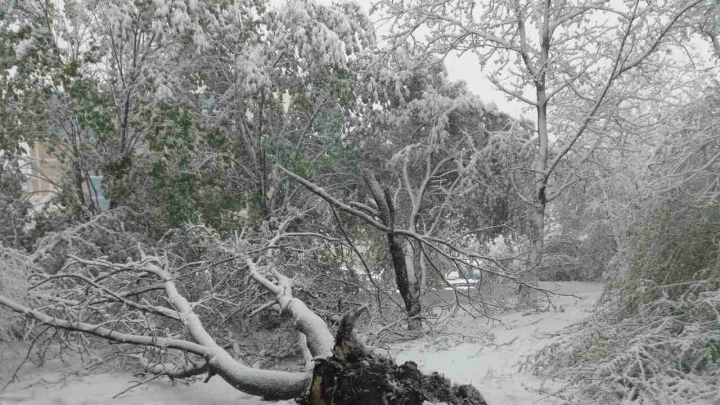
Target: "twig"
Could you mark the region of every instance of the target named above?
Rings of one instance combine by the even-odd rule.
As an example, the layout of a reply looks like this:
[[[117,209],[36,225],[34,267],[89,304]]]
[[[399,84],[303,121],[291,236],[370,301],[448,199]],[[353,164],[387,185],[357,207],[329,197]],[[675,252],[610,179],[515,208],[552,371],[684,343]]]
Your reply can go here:
[[[163,376],[165,374],[158,374],[146,380],[139,382],[132,386],[128,388],[113,396],[112,399],[115,399],[121,395],[137,387],[152,381],[158,378]]]
[[[52,328],[52,326],[48,326],[39,334],[34,338],[29,347],[26,353],[26,355],[22,362],[17,366],[13,374],[7,383],[3,387],[0,392],[4,391],[10,384],[17,380],[18,382],[20,381],[17,377],[18,374],[23,365],[29,360],[32,350],[34,346],[41,336],[50,329]]]
[[[542,395],[546,395],[546,398],[555,398],[560,399],[568,403],[572,404],[579,405],[579,402],[574,401],[565,396],[562,395],[557,392],[553,393],[529,387],[526,383],[521,383],[522,387],[531,392]],[[537,403],[543,400],[541,400],[534,402]]]
[[[332,211],[337,222],[339,228],[344,237],[353,251],[358,257],[365,270],[369,280],[373,285],[375,287],[376,291],[382,293],[401,310],[404,311],[404,307],[394,299],[385,291],[379,287],[373,277],[369,267],[363,257],[350,238],[343,226],[339,215],[334,207],[330,205]],[[378,307],[380,307],[380,301],[378,298]],[[349,270],[354,271],[354,268]]]

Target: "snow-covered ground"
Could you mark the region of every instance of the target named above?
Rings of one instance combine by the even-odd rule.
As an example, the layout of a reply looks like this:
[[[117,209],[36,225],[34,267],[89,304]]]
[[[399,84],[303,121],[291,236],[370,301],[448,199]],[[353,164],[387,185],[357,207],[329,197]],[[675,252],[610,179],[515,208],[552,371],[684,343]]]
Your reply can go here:
[[[541,393],[558,388],[562,382],[548,382],[518,370],[518,363],[537,350],[559,338],[563,329],[587,317],[602,289],[601,284],[579,283],[541,283],[542,287],[562,293],[573,293],[579,298],[559,296],[553,300],[557,310],[526,314],[515,312],[498,315],[499,323],[459,317],[449,329],[452,333],[393,346],[393,351],[399,363],[413,359],[425,372],[438,371],[457,383],[473,383],[491,404],[541,405],[562,404],[563,400]],[[237,391],[216,377],[207,384],[198,383],[188,386],[181,384],[173,385],[165,380],[157,380],[136,388],[116,399],[111,398],[138,380],[129,374],[108,374],[100,373],[88,375],[54,360],[40,369],[28,364],[21,374],[21,382],[16,382],[0,394],[0,405],[23,404],[46,405],[195,405],[253,405],[268,404]],[[25,354],[20,349],[0,346],[0,387],[6,384],[9,370]],[[482,337],[473,343],[456,343],[459,338]]]
[[[497,316],[500,322],[490,323],[486,320],[457,319],[453,330],[460,335],[448,335],[447,343],[443,344],[443,338],[425,339],[396,347],[394,354],[399,363],[410,360],[415,361],[424,372],[438,371],[458,384],[471,383],[481,392],[489,404],[541,405],[562,404],[566,402],[549,394],[563,386],[561,381],[545,381],[528,373],[519,372],[519,364],[538,350],[560,338],[564,328],[588,318],[603,288],[602,284],[570,282],[556,283],[541,283],[541,287],[563,294],[572,294],[578,297],[558,296],[553,298],[554,309],[544,312],[521,313],[516,311]],[[487,334],[491,344],[481,342],[456,344],[451,343],[463,335],[481,337]]]

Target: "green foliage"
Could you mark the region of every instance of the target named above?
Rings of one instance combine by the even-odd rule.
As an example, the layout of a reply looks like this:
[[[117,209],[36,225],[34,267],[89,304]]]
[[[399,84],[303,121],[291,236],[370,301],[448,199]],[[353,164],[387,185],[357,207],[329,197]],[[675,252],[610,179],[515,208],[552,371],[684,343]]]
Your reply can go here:
[[[691,348],[684,352],[678,362],[678,369],[686,373],[708,371],[720,370],[720,334],[717,335],[704,342],[701,347],[697,349]]]
[[[245,207],[246,202],[240,190],[227,184],[227,171],[232,170],[225,158],[212,159],[212,163],[197,167],[203,150],[226,149],[226,140],[218,137],[209,137],[208,144],[202,142],[198,135],[199,128],[187,109],[179,108],[164,102],[160,105],[157,117],[157,130],[149,145],[154,154],[154,161],[150,170],[149,176],[152,181],[152,188],[145,203],[158,211],[161,223],[166,221],[166,226],[179,228],[186,224],[202,222],[224,234],[230,233],[242,224],[242,219],[234,215]]]
[[[0,242],[0,295],[9,298],[26,305],[32,305],[32,300],[27,293],[27,289],[29,285],[27,278],[32,272],[40,270],[31,262],[28,257],[21,254],[16,250],[7,248]],[[3,306],[0,306],[0,343],[4,342],[8,342],[16,340],[21,336],[23,317],[9,310]]]
[[[592,335],[592,340],[586,351],[578,352],[577,360],[581,362],[590,362],[603,361],[608,359],[612,356],[613,352],[612,342],[599,332]]]
[[[720,247],[717,242],[720,237],[720,204],[715,200],[697,202],[692,200],[668,199],[661,203],[646,216],[632,238],[632,254],[630,255],[628,284],[648,283],[655,286],[678,285],[665,290],[673,297],[678,296],[687,290],[685,283],[702,280],[717,282],[720,278]]]
[[[26,227],[31,221],[29,214],[31,207],[31,202],[24,196],[25,192],[22,187],[23,183],[27,181],[27,177],[23,174],[20,168],[20,161],[10,154],[0,154],[0,246],[4,245],[8,247],[18,248],[27,246],[30,238],[26,231]]]

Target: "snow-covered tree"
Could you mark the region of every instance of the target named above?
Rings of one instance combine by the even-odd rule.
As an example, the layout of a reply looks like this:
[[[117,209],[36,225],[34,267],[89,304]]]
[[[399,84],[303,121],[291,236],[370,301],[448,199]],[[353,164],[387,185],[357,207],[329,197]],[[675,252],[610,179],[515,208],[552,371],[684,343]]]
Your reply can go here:
[[[533,184],[531,195],[521,195],[531,211],[532,219],[529,231],[530,248],[526,278],[530,284],[537,284],[538,272],[542,258],[547,204],[561,195],[563,191],[579,180],[575,173],[561,170],[563,160],[575,156],[578,163],[591,154],[593,148],[577,148],[578,142],[593,129],[600,133],[615,109],[633,90],[625,85],[629,77],[642,77],[647,69],[661,69],[666,60],[658,50],[671,48],[676,36],[675,27],[695,8],[702,4],[701,0],[650,3],[638,0],[620,4],[608,1],[587,2],[517,1],[488,2],[416,0],[380,1],[377,6],[383,21],[392,30],[387,39],[392,47],[405,46],[409,43],[422,55],[474,52],[492,84],[510,97],[524,103],[536,111],[536,133],[533,165],[517,175],[529,177]],[[531,289],[522,289],[522,300],[531,300]]]

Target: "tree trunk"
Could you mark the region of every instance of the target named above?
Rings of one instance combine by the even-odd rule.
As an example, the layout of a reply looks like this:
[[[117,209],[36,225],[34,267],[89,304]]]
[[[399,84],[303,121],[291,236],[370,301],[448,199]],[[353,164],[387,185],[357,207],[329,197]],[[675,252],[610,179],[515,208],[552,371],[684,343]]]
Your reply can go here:
[[[533,200],[531,201],[532,215],[529,234],[530,244],[527,266],[521,277],[524,283],[519,286],[518,304],[522,306],[532,306],[537,298],[537,291],[531,287],[538,287],[540,265],[541,265],[544,246],[544,226],[547,201],[546,191],[549,175],[546,174],[548,157],[547,97],[545,86],[544,69],[536,84],[538,132],[538,151],[532,166],[535,174]],[[543,37],[543,52],[540,59],[547,60],[548,56],[547,51],[549,44],[549,38]]]
[[[428,271],[424,256],[421,252],[419,255],[419,281],[420,295],[423,295],[427,288],[427,271]]]
[[[373,224],[377,229],[381,229],[386,232],[390,254],[396,277],[396,284],[405,304],[407,314],[409,318],[409,329],[414,330],[420,329],[422,325],[419,315],[421,315],[420,286],[418,277],[409,278],[405,251],[400,243],[396,238],[394,229],[395,209],[392,197],[388,189],[382,189],[372,173],[364,172],[364,178],[377,206],[377,210],[371,207],[366,207],[365,210],[372,213],[371,215],[379,218],[381,223],[372,218],[365,212],[357,211],[329,195],[326,191],[283,167],[278,165],[281,170],[302,184],[314,193],[336,207],[361,217]]]
[[[545,203],[540,207],[536,207],[533,211],[530,227],[530,245],[526,270],[522,274],[521,279],[525,284],[519,285],[519,294],[518,301],[520,305],[527,306],[533,305],[537,298],[537,291],[530,287],[537,287],[539,282],[539,272],[542,260],[544,245],[544,231],[545,209]]]
[[[405,304],[408,318],[408,328],[411,330],[422,330],[422,325],[420,317],[422,307],[421,306],[418,281],[414,274],[408,273],[408,264],[406,253],[401,245],[397,242],[393,233],[387,233],[388,244],[393,265],[395,272],[397,286]]]
[[[83,177],[81,169],[79,169],[77,164],[73,163],[74,169],[73,176],[74,184],[76,191],[77,197],[81,207],[85,207],[86,203],[84,194],[82,186],[83,186]],[[79,218],[82,212],[78,212]]]
[[[415,269],[415,265],[412,254],[411,242],[407,241],[407,252],[394,235],[395,208],[388,189],[382,189],[372,173],[365,173],[365,179],[368,186],[378,207],[379,216],[384,225],[388,227],[387,238],[390,255],[395,273],[397,286],[405,305],[408,318],[408,329],[413,330],[422,330],[422,325],[420,317],[422,308],[420,298],[420,284]]]

